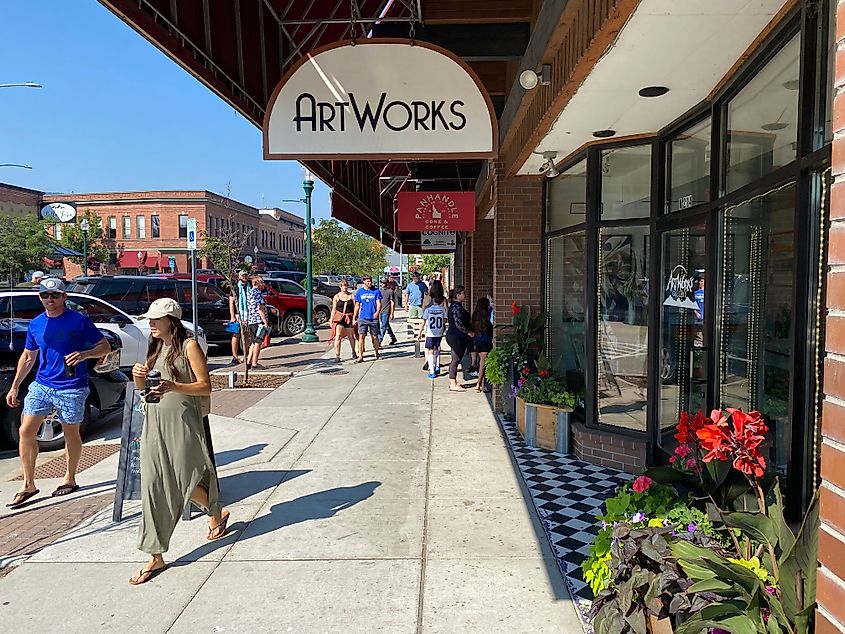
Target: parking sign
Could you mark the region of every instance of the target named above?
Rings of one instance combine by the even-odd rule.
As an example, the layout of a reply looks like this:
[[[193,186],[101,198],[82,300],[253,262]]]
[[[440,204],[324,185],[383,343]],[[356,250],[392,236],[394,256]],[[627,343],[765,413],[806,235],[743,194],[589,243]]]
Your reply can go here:
[[[187,246],[188,250],[196,250],[197,246],[196,231],[196,218],[189,218],[187,221]]]

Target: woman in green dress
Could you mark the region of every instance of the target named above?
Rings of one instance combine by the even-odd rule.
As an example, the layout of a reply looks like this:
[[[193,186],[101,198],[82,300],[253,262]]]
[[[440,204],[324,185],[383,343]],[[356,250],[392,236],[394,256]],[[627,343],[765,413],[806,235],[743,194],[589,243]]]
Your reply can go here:
[[[132,373],[136,388],[143,389],[150,369],[161,372],[161,385],[149,389],[148,396],[158,397],[157,402],[146,401],[145,420],[140,443],[142,507],[139,543],[139,549],[151,555],[148,564],[129,580],[132,585],[145,584],[167,568],[162,554],[168,550],[170,539],[189,499],[206,511],[210,517],[207,540],[217,539],[225,535],[229,514],[219,504],[216,471],[206,444],[203,417],[208,414],[211,386],[205,355],[199,345],[189,334],[181,322],[182,310],[177,302],[166,297],[153,301],[143,318],[149,319],[151,332],[146,363],[134,365]]]

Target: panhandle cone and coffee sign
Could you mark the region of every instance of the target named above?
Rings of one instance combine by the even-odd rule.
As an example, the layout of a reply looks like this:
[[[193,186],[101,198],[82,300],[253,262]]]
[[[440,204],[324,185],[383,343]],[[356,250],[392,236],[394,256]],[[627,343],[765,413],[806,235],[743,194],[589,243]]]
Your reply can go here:
[[[427,232],[434,231],[474,231],[476,218],[475,199],[475,192],[401,192],[398,196],[398,230]]]

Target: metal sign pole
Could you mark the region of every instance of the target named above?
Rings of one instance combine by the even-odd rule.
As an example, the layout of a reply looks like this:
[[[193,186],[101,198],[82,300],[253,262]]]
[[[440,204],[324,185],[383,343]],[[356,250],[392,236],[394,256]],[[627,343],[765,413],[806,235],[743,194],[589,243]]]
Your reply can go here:
[[[197,331],[198,333],[198,313],[197,290],[197,277],[196,254],[196,250],[192,248],[190,252],[191,258],[191,278],[192,300],[192,321],[194,334],[198,341]]]

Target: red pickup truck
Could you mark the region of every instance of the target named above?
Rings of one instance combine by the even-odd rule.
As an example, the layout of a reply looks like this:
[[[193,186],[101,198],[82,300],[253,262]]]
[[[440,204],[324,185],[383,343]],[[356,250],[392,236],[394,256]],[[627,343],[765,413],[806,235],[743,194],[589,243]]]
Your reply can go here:
[[[265,301],[279,311],[278,323],[271,323],[274,335],[282,335],[291,336],[299,334],[304,331],[306,324],[305,314],[306,310],[306,299],[304,295],[281,293],[267,285],[265,292]],[[197,274],[197,280],[215,285],[220,288],[225,280],[220,274]],[[329,313],[325,307],[317,306],[314,311],[314,323],[318,325],[328,321]],[[158,277],[185,279],[190,279],[190,275],[181,273],[164,273],[154,275]]]

